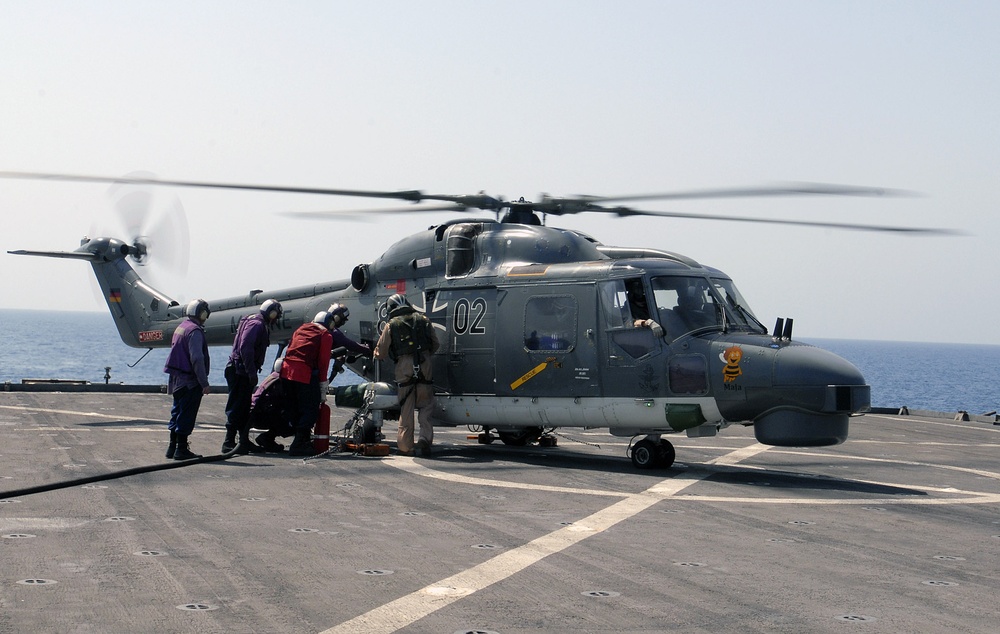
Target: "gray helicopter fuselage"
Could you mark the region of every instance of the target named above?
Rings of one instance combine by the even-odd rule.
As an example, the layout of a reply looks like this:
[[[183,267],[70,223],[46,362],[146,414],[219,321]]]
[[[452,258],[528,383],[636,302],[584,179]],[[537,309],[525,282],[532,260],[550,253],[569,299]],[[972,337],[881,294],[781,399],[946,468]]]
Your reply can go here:
[[[386,320],[385,300],[399,292],[430,317],[442,345],[432,359],[437,397],[435,422],[446,425],[478,424],[500,430],[561,427],[608,427],[616,435],[687,433],[696,436],[712,435],[732,423],[753,424],[759,441],[779,445],[830,445],[846,439],[849,417],[868,409],[871,391],[855,366],[831,353],[768,332],[755,318],[728,275],[678,254],[649,249],[608,247],[579,232],[536,225],[465,219],[439,225],[399,241],[373,262],[356,266],[350,279],[271,291],[253,290],[241,296],[208,301],[213,312],[205,326],[210,345],[231,345],[240,318],[254,312],[268,297],[281,301],[285,313],[270,335],[273,343],[287,342],[296,328],[336,301],[349,307],[352,318],[342,330],[352,339],[374,344]],[[135,347],[168,347],[174,329],[183,320],[183,306],[144,283],[127,261],[128,246],[116,240],[103,238],[88,241],[72,253],[33,253],[90,260],[124,342]],[[372,382],[392,375],[392,364],[359,357],[350,368]]]

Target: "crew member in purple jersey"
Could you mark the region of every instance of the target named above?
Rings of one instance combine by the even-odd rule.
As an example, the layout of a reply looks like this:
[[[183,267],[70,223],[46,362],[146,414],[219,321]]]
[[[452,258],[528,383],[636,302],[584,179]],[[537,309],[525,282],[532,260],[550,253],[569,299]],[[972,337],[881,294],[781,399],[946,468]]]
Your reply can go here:
[[[270,341],[269,330],[280,318],[283,312],[281,304],[273,299],[268,299],[261,305],[258,313],[240,318],[231,354],[224,372],[229,391],[226,407],[226,435],[222,445],[222,453],[234,451],[238,454],[257,453],[263,451],[249,439],[251,400]]]
[[[206,300],[198,299],[190,302],[185,309],[186,318],[176,329],[172,337],[171,348],[163,371],[169,375],[168,392],[174,397],[169,424],[170,438],[166,457],[177,460],[184,460],[202,457],[191,452],[188,440],[194,428],[202,397],[210,392],[208,376],[210,368],[210,360],[204,326],[211,312]]]

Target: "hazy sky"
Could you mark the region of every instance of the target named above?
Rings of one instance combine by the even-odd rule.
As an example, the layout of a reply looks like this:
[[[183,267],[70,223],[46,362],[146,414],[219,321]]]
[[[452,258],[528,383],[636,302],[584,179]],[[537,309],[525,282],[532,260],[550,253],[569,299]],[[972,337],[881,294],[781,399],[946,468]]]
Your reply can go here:
[[[0,169],[110,175],[147,171],[162,178],[381,190],[415,189],[450,194],[486,192],[508,198],[582,194],[609,195],[808,181],[913,189],[921,196],[894,198],[805,198],[648,203],[648,209],[845,222],[951,227],[970,234],[963,237],[908,237],[837,230],[650,218],[619,219],[587,214],[549,222],[589,233],[606,244],[653,247],[682,253],[730,274],[758,316],[769,327],[777,317],[794,317],[796,336],[1000,344],[997,237],[1000,233],[1000,2],[751,2],[544,2],[247,2],[0,1]],[[375,223],[306,221],[278,217],[274,212],[380,206],[362,199],[167,188],[156,193],[154,214],[181,200],[190,229],[190,262],[185,277],[145,268],[167,294],[179,299],[214,298],[348,277],[354,264],[372,261],[395,240],[451,217],[438,213],[395,217]],[[0,181],[1,249],[73,250],[84,233],[114,229],[107,185]],[[102,310],[86,263],[1,255],[0,308]]]

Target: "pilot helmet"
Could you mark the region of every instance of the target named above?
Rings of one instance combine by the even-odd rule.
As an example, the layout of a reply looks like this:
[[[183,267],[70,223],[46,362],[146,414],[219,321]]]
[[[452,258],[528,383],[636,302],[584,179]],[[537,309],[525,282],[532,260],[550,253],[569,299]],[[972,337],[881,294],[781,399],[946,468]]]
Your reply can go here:
[[[328,311],[333,317],[334,326],[338,328],[347,322],[350,314],[348,307],[338,303],[334,303],[329,307]]]
[[[260,312],[267,322],[271,323],[277,321],[282,316],[283,310],[281,303],[274,299],[268,299],[260,306]]]
[[[184,312],[185,316],[195,318],[202,322],[205,322],[211,313],[208,303],[202,299],[196,299],[188,303]]]
[[[312,321],[315,323],[323,325],[326,329],[331,330],[334,326],[334,317],[330,312],[326,311],[322,311],[317,313]]]

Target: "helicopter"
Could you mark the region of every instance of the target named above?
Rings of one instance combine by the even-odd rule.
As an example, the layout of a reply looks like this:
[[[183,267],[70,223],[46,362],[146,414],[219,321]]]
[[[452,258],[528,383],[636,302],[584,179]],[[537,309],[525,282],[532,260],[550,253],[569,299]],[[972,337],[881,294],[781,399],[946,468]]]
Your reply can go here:
[[[643,215],[773,223],[906,233],[948,233],[943,230],[646,211],[612,203],[700,198],[809,195],[882,196],[901,192],[879,188],[816,184],[724,189],[612,197],[586,196],[509,201],[487,195],[436,195],[415,190],[377,191],[233,184],[148,178],[0,172],[0,178],[94,182],[162,187],[194,187],[321,194],[435,203],[406,209],[368,210],[362,213],[480,210],[495,213],[495,219],[468,217],[452,219],[399,240],[371,262],[357,264],[345,279],[208,300],[212,313],[205,325],[209,345],[231,345],[240,319],[273,297],[285,308],[270,337],[284,346],[298,326],[338,302],[356,318],[341,328],[349,338],[373,345],[387,320],[386,300],[399,293],[430,318],[442,347],[432,356],[435,395],[434,425],[479,427],[482,444],[498,439],[506,445],[555,445],[555,428],[607,428],[613,436],[632,439],[626,452],[636,469],[670,468],[677,454],[667,436],[712,437],[731,425],[752,426],[757,442],[782,447],[834,446],[847,440],[850,419],[871,409],[870,387],[854,364],[828,351],[792,339],[793,320],[778,318],[771,331],[755,315],[729,275],[678,253],[651,248],[609,246],[582,232],[547,225],[546,218],[593,211],[623,217]],[[90,263],[123,343],[136,348],[169,347],[173,330],[182,322],[184,306],[143,280],[133,266],[148,257],[152,243],[144,236],[84,238],[74,251],[7,251],[12,254],[85,260]],[[391,372],[391,363],[362,357],[351,360],[348,367],[373,385]],[[394,386],[380,382],[379,408],[391,416],[396,405]],[[298,212],[285,215],[335,218],[340,212]]]

